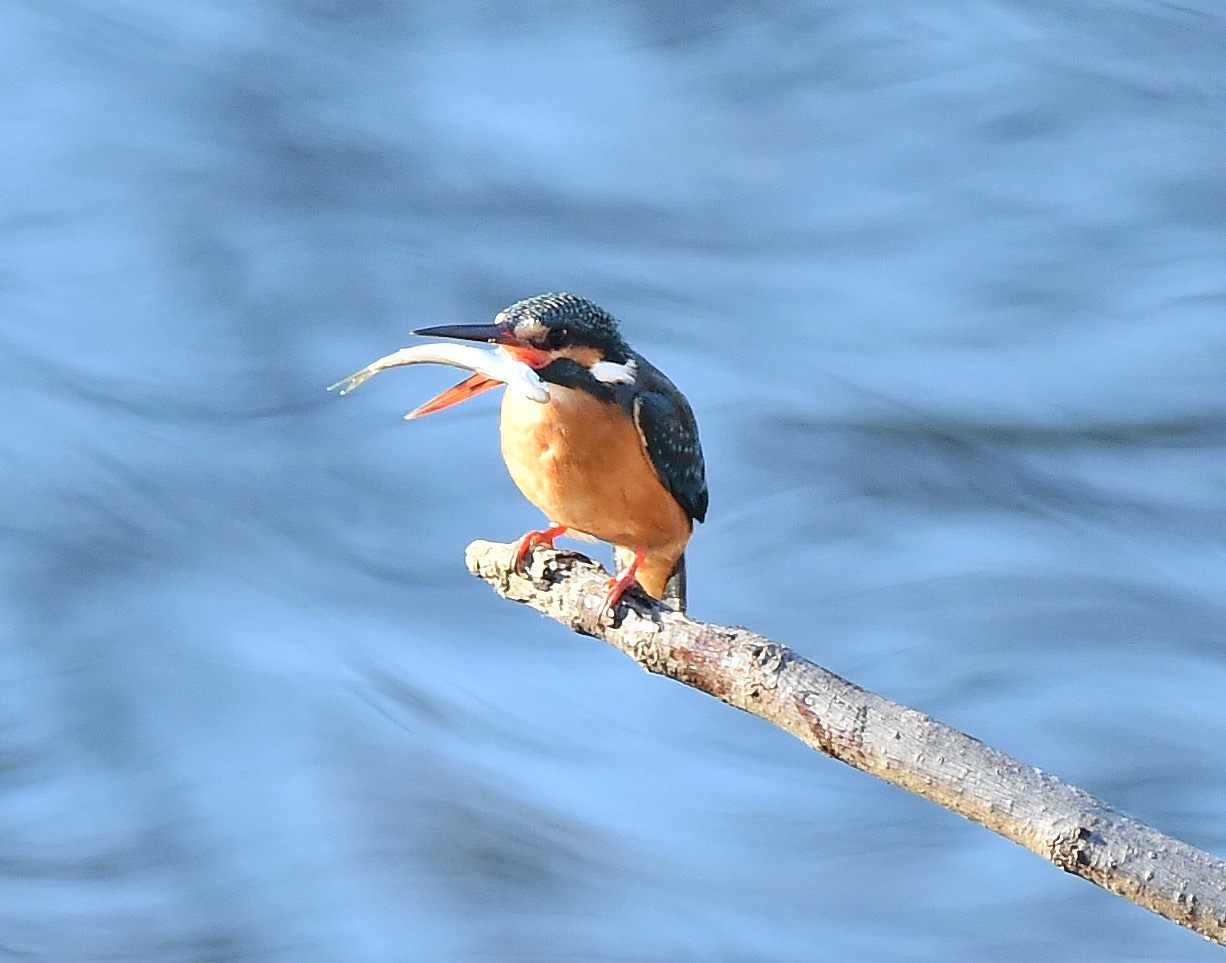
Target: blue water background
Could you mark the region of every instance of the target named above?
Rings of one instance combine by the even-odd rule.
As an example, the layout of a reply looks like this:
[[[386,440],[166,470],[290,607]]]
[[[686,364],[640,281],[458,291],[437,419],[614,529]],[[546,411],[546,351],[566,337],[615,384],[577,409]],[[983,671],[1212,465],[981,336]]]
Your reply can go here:
[[[377,0],[8,0],[0,6],[0,492],[0,960],[104,960],[1210,960],[1214,948],[932,805],[811,752],[759,721],[640,670],[622,656],[503,601],[463,571],[463,547],[474,538],[511,539],[540,521],[501,467],[493,397],[409,426],[398,415],[455,379],[445,370],[394,371],[340,401],[322,386],[405,342],[413,325],[484,320],[516,298],[562,288],[599,300],[694,402],[707,455],[713,506],[689,553],[692,614],[753,627],[866,686],[945,720],[1198,846],[1226,854],[1226,23],[1216,2],[705,3],[417,4]]]

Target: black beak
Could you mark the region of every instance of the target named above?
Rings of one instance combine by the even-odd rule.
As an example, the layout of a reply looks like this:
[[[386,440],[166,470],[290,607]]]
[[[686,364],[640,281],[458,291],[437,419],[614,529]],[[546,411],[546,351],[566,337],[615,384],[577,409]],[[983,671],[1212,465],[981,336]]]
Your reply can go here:
[[[525,344],[515,336],[513,326],[508,323],[493,324],[443,325],[416,329],[412,333],[419,336],[447,338],[494,343],[504,346],[504,350],[521,362],[536,370],[546,367],[554,360],[550,353],[544,350]]]
[[[509,325],[493,324],[466,324],[464,325],[441,325],[415,329],[412,334],[420,336],[437,337],[504,344],[516,344]]]

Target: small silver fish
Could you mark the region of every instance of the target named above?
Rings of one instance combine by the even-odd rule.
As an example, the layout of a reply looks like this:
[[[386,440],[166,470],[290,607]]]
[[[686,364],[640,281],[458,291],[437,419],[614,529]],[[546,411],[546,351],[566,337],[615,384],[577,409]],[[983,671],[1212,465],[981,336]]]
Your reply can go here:
[[[350,393],[375,374],[394,367],[426,363],[444,364],[473,371],[473,376],[433,398],[404,416],[406,420],[422,417],[501,384],[538,403],[547,403],[550,399],[549,389],[532,368],[515,358],[501,346],[490,348],[451,343],[430,343],[406,347],[380,358],[328,387],[329,392],[335,390],[342,396]]]

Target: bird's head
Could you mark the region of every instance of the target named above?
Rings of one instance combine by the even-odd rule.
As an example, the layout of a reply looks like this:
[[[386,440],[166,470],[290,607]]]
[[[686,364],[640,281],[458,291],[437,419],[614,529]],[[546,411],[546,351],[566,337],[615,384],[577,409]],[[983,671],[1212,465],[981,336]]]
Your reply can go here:
[[[522,300],[499,312],[490,324],[445,325],[416,329],[414,335],[452,338],[498,344],[519,361],[534,369],[542,380],[561,386],[584,389],[610,401],[615,385],[634,385],[639,373],[637,359],[621,336],[615,319],[595,303],[568,293],[549,293]],[[445,408],[501,384],[478,373],[415,409],[408,417],[420,417]]]
[[[503,346],[516,358],[536,370],[544,380],[560,383],[588,378],[599,384],[633,383],[636,365],[632,351],[621,337],[616,320],[592,301],[567,293],[549,293],[518,301],[498,313],[491,324],[447,325],[416,329],[413,334],[495,343]]]

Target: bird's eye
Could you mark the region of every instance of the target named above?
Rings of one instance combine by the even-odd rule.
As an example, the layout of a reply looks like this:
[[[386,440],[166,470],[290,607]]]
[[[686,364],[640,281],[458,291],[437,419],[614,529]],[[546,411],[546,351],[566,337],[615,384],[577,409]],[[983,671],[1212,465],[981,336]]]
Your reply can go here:
[[[559,348],[565,344],[569,336],[569,330],[565,327],[558,327],[550,330],[546,338],[547,346],[552,349]]]

